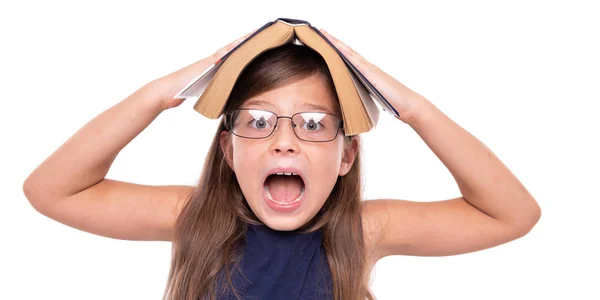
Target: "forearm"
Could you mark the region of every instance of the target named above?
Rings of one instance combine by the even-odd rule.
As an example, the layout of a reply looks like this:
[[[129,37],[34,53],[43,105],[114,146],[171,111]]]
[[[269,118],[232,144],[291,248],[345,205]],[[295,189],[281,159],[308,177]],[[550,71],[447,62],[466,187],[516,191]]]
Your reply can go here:
[[[88,122],[73,135],[47,158],[29,175],[24,184],[24,189],[30,201],[47,201],[44,199],[60,199],[70,196],[95,184],[104,179],[118,153],[156,118],[162,111],[151,90],[145,86],[138,90],[122,101],[109,108]]]
[[[434,105],[423,97],[418,97],[418,108],[411,117],[409,124],[417,133],[448,169],[456,181],[464,199],[479,210],[496,219],[511,225],[528,227],[533,225],[538,219],[541,212],[537,202],[510,170],[497,158],[495,154],[476,138],[449,118]]]

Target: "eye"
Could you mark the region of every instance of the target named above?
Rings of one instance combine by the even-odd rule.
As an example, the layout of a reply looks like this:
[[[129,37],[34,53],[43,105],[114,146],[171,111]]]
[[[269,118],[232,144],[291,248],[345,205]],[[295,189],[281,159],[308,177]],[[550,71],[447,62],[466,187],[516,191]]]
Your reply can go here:
[[[309,131],[317,131],[322,129],[323,127],[323,126],[320,122],[316,122],[312,119],[311,119],[302,124],[302,128]]]
[[[258,119],[254,119],[249,122],[249,124],[252,128],[259,129],[263,129],[270,128],[270,125],[268,121],[263,117],[262,117]]]

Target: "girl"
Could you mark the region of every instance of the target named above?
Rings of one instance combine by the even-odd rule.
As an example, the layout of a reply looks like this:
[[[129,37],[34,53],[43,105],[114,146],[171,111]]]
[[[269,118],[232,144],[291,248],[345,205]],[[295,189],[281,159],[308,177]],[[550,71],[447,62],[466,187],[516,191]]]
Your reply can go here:
[[[145,85],[127,98],[90,121],[33,171],[24,184],[24,192],[33,207],[41,213],[62,223],[95,234],[119,239],[173,241],[173,257],[164,299],[374,299],[367,286],[372,267],[381,258],[392,255],[440,256],[461,254],[496,246],[521,237],[531,230],[540,217],[541,211],[535,200],[498,158],[478,140],[451,120],[430,102],[369,63],[347,46],[325,32],[327,36],[383,94],[401,114],[400,120],[412,127],[452,173],[462,193],[462,197],[436,202],[420,202],[386,199],[363,201],[361,195],[359,136],[345,136],[336,91],[326,65],[320,56],[305,46],[287,45],[265,52],[245,69],[232,91],[208,154],[198,186],[146,186],[104,178],[118,153],[162,112],[182,104],[173,96],[214,61],[239,43],[241,38],[207,58]]]

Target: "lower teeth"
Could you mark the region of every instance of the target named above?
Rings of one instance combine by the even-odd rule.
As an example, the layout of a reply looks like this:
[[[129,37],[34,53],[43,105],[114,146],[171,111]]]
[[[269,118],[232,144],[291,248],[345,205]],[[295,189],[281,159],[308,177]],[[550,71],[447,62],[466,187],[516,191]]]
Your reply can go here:
[[[295,203],[299,201],[300,201],[303,196],[305,188],[303,187],[302,186],[301,193],[295,200],[293,200],[288,202],[284,201],[278,201],[273,199],[268,187],[269,186],[266,186],[264,187],[266,191],[267,197],[269,200],[281,205],[287,205]]]

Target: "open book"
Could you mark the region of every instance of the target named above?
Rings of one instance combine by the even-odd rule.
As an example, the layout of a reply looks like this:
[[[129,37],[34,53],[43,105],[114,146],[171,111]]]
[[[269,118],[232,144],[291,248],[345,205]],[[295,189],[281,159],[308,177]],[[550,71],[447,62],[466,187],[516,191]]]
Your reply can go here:
[[[274,21],[268,22],[227,53],[201,74],[178,93],[174,98],[181,99],[199,97],[194,106],[195,110],[208,118],[215,119],[222,115],[225,104],[238,77],[245,67],[255,58],[265,51],[289,43],[310,47],[321,55],[326,62],[334,82],[342,113],[345,135],[353,135],[369,131],[377,124],[379,117],[379,110],[373,99],[380,105],[383,110],[387,111],[395,117],[400,115],[384,97],[365,77],[321,32],[306,21],[286,18],[279,18]]]

